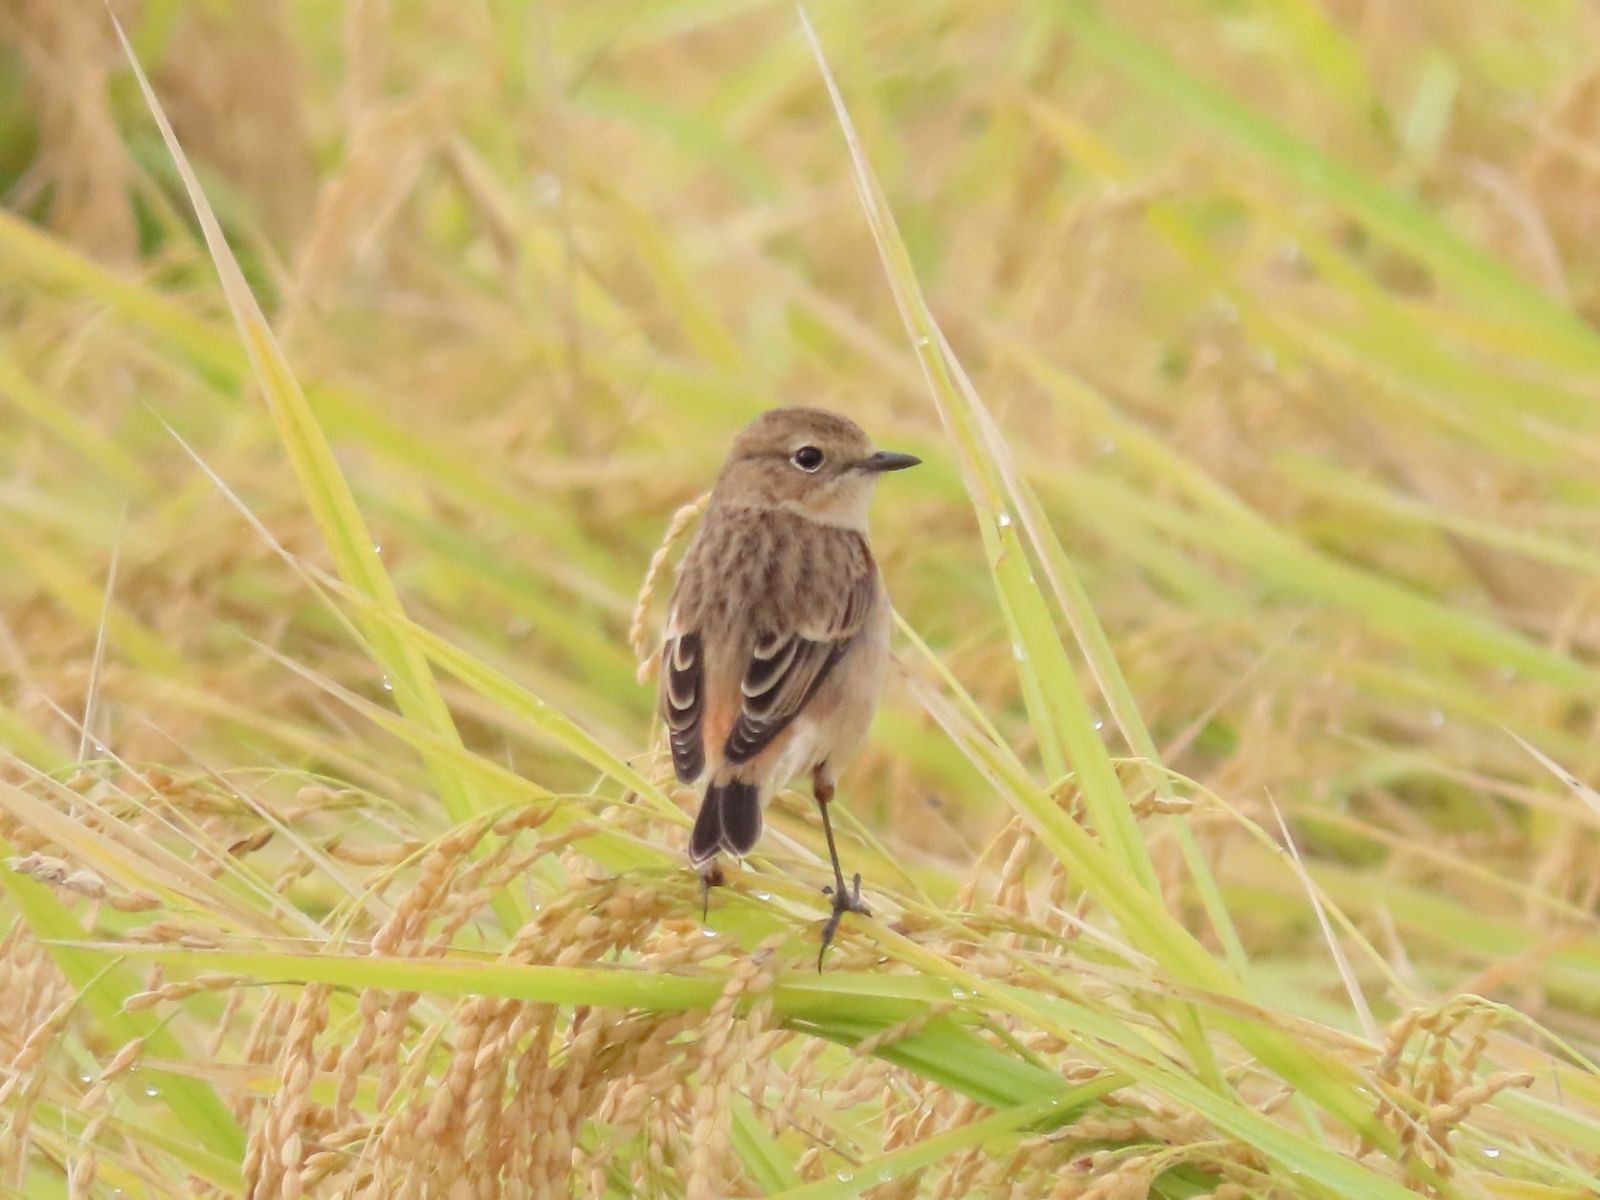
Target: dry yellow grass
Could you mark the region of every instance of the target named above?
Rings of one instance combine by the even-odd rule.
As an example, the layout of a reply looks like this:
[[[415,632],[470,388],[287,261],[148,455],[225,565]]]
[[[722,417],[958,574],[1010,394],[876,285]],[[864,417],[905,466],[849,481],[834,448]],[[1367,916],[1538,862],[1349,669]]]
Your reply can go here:
[[[0,9],[0,1063],[0,1194],[35,1196],[755,1196],[1230,1200],[1346,1196],[1555,1200],[1600,1190],[1600,870],[1600,734],[1599,243],[1600,14],[1571,0],[1067,5],[992,2],[807,6],[844,103],[836,109],[792,7],[735,0],[643,0],[622,4],[114,4],[295,380],[280,373],[204,230],[101,7],[19,0]],[[840,408],[929,463],[878,514],[874,540],[903,620],[896,685],[841,799],[877,920],[848,922],[824,976],[813,970],[826,869],[808,801],[779,798],[768,842],[700,921],[698,883],[680,864],[687,805],[656,745],[643,672],[671,566],[729,432],[760,407],[802,400]]]

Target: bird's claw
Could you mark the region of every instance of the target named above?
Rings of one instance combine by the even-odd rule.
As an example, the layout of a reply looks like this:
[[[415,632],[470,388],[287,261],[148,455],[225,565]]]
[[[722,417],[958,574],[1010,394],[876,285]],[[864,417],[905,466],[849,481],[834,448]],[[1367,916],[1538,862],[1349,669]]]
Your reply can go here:
[[[823,893],[833,898],[832,911],[822,930],[818,961],[818,971],[821,972],[826,950],[831,943],[846,912],[853,912],[870,918],[870,911],[861,899],[861,876],[858,872],[853,879],[853,886],[848,889],[837,889],[831,885],[824,886]]]

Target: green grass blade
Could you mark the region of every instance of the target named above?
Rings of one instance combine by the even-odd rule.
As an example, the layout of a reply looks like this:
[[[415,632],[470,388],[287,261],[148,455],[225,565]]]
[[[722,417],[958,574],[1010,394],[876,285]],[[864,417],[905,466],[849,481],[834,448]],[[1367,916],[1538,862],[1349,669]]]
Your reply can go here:
[[[401,603],[330,446],[248,286],[219,224],[119,23],[116,30],[148,106],[183,181],[256,376],[307,501],[342,577],[387,613],[402,612]],[[446,738],[458,738],[454,722],[422,656],[384,629],[371,629],[368,639],[381,666],[390,676],[400,708],[409,717]],[[450,818],[461,822],[477,812],[478,802],[470,787],[443,763],[429,762],[430,772]]]
[[[8,893],[30,929],[77,992],[78,999],[102,1036],[119,1046],[141,1037],[149,1057],[181,1059],[185,1051],[175,1035],[149,1011],[123,1012],[122,1003],[141,988],[119,962],[73,945],[84,940],[83,928],[46,887],[0,864],[0,886]],[[198,1143],[212,1153],[237,1161],[244,1150],[244,1133],[210,1085],[186,1075],[150,1069],[149,1076],[156,1081],[163,1104]],[[0,855],[10,857],[14,851],[0,839]]]
[[[1482,310],[1517,319],[1541,336],[1541,349],[1582,367],[1600,365],[1600,336],[1570,311],[1548,297],[1496,259],[1465,240],[1427,210],[1301,140],[1270,119],[1188,73],[1162,53],[1103,18],[1092,3],[1047,6],[1049,12],[1074,34],[1082,46],[1106,61],[1174,111],[1186,114],[1300,187],[1350,211],[1384,237],[1412,253]]]
[[[1009,455],[977,393],[961,386],[964,380],[920,289],[905,246],[863,150],[820,45],[802,11],[801,16],[850,153],[854,179],[899,310],[939,412],[962,455],[962,464],[1002,607],[1020,640],[1020,672],[1044,718],[1036,724],[1044,746],[1058,737],[1079,778],[1088,810],[1098,829],[1136,881],[1153,895],[1159,892],[1153,866],[1068,659],[1027,569],[1026,555],[1008,506]]]
[[[1121,1081],[1115,1074],[1064,1091],[1061,1095],[1007,1109],[838,1172],[833,1178],[772,1193],[773,1200],[844,1200],[934,1164],[951,1155],[982,1144],[995,1137],[1040,1124],[1057,1124],[1069,1119],[1079,1109],[1117,1087]]]

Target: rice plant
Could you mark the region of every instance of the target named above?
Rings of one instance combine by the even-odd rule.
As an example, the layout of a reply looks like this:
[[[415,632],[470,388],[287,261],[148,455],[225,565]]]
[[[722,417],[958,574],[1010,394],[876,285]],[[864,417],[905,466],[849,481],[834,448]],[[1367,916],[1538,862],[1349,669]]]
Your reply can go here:
[[[0,25],[0,1194],[33,1197],[1050,1197],[1058,1200],[1587,1197],[1600,1193],[1599,707],[1600,447],[1599,11],[1577,3],[1076,3],[633,0],[617,4],[15,3]],[[672,572],[728,437],[752,414],[784,402],[835,407],[926,462],[877,506],[873,539],[898,612],[890,694],[835,809],[875,918],[850,919],[818,972],[828,858],[809,798],[779,796],[762,846],[702,908],[683,850],[695,797],[675,783],[646,686]]]

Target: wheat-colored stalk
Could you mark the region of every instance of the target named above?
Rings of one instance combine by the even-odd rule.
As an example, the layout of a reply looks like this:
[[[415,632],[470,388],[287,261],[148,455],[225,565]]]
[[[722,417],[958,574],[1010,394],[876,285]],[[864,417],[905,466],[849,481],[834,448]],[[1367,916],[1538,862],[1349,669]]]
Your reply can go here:
[[[652,555],[634,606],[629,629],[629,642],[638,666],[638,681],[643,684],[651,678],[656,667],[649,630],[651,604],[673,553],[708,507],[712,493],[708,492],[676,510],[661,543]]]

